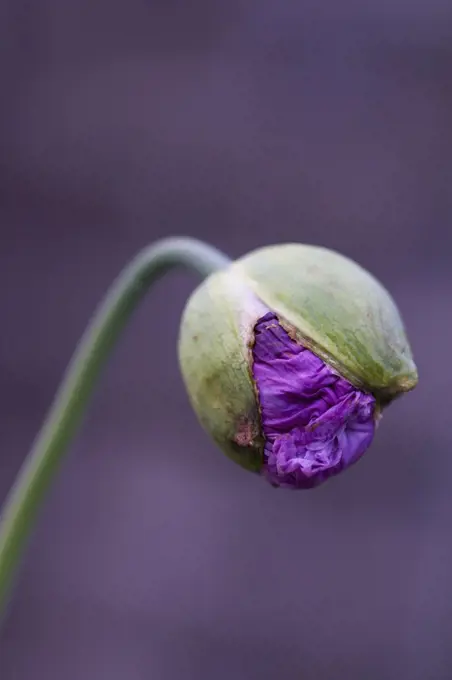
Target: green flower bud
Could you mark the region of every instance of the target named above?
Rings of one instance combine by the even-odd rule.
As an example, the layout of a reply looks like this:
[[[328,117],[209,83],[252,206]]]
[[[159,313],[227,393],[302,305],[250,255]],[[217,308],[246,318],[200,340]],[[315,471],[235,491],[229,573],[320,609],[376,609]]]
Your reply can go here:
[[[315,355],[297,388],[293,387],[287,403],[293,402],[293,395],[315,380],[326,364],[324,391],[332,380],[339,380],[335,399],[339,402],[352,399],[352,390],[371,396],[375,407],[373,421],[383,408],[399,394],[413,388],[417,382],[417,372],[397,307],[386,289],[370,274],[350,259],[324,248],[297,244],[289,244],[261,248],[234,262],[227,268],[208,277],[193,293],[186,306],[181,323],[179,346],[180,365],[191,402],[202,425],[226,454],[245,468],[256,471],[263,469],[265,444],[285,435],[278,424],[271,434],[263,422],[262,405],[266,398],[265,389],[271,389],[280,377],[288,385],[290,365],[280,363],[288,355],[306,363],[308,354]],[[273,315],[284,331],[286,351],[279,350],[274,360],[281,374],[270,378],[270,388],[259,382],[253,369],[253,352],[257,323]],[[319,424],[308,417],[301,435],[307,451],[319,451],[319,443],[312,434]],[[338,415],[335,450],[345,430],[346,416]],[[273,403],[279,402],[282,387],[277,388],[273,402],[267,399],[270,416],[274,415]],[[345,464],[335,463],[335,470],[342,469]]]

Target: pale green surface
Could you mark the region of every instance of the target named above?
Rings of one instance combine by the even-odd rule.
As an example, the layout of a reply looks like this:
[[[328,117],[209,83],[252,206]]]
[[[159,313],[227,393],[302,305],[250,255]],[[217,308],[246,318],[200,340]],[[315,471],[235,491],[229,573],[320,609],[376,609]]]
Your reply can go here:
[[[181,238],[163,240],[143,250],[124,270],[112,286],[105,299],[96,312],[77,348],[50,411],[6,501],[2,512],[0,528],[0,612],[5,608],[12,580],[36,517],[37,512],[54,477],[65,452],[78,427],[100,372],[126,323],[142,298],[152,284],[169,270],[177,266],[183,266],[195,271],[203,277],[228,265],[230,261],[217,250],[199,241]]]
[[[242,277],[246,277],[250,286],[261,299],[293,327],[299,340],[309,347],[357,386],[372,392],[384,401],[403,391],[413,388],[417,382],[417,372],[399,312],[391,296],[375,278],[353,261],[333,251],[318,247],[298,244],[285,244],[259,249],[235,262],[232,267]]]
[[[228,456],[247,469],[258,471],[262,463],[262,442],[259,414],[251,373],[251,351],[248,344],[252,340],[254,323],[266,311],[229,268],[209,277],[193,293],[187,304],[182,318],[179,342],[179,356],[182,373],[191,402],[201,424]]]

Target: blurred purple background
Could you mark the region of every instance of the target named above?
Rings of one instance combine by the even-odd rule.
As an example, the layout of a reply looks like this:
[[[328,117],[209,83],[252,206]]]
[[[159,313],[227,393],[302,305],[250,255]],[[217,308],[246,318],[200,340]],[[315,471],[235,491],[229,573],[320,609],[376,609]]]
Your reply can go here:
[[[388,411],[371,452],[351,471],[311,493],[276,491],[226,460],[199,427],[185,395],[176,360],[177,320],[196,278],[180,272],[160,283],[139,310],[109,365],[83,429],[41,514],[0,639],[0,679],[259,680],[296,677],[305,680],[451,679],[452,592],[452,474],[450,410],[452,155],[452,3],[441,0],[372,2],[295,0],[78,0],[3,0],[0,4],[0,237],[0,439],[0,497],[5,495],[44,416],[69,357],[94,308],[113,277],[139,248],[159,237],[181,233],[206,239],[234,257],[265,243],[296,240],[337,248],[374,272],[392,291],[404,315],[420,372],[420,387]]]

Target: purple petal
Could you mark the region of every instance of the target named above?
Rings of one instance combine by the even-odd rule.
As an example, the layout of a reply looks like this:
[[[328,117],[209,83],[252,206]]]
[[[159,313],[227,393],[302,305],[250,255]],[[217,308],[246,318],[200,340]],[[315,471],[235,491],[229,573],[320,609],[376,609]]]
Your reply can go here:
[[[356,462],[370,445],[375,432],[375,397],[359,390],[337,374],[317,356],[290,338],[273,313],[268,313],[258,321],[255,327],[255,340],[253,348],[253,370],[260,401],[263,431],[266,441],[264,452],[264,473],[273,485],[297,488],[312,488]]]

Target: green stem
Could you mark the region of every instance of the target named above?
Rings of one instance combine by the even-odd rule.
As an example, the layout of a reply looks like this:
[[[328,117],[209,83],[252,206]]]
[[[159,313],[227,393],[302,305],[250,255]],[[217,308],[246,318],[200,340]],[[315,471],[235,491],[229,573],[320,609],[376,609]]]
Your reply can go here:
[[[0,525],[0,614],[6,605],[10,588],[37,513],[51,482],[58,470],[60,461],[76,431],[99,374],[119,335],[139,302],[152,284],[170,269],[180,265],[194,270],[203,277],[228,265],[230,260],[216,249],[196,240],[175,238],[160,241],[143,250],[124,270],[113,284],[81,339],[67,370],[49,413],[6,501],[2,513]]]

